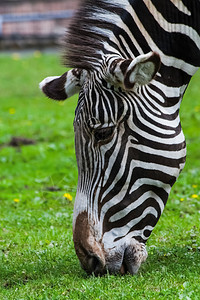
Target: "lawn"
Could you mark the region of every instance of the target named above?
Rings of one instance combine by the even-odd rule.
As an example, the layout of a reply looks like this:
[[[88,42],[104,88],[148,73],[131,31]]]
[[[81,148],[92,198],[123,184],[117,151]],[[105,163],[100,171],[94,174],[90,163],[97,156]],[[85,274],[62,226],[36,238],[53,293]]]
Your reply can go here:
[[[30,55],[21,57],[20,55],[0,56],[1,71],[0,76],[0,198],[0,299],[12,300],[25,299],[150,299],[200,299],[200,185],[200,153],[199,149],[200,141],[200,72],[195,75],[184,97],[181,110],[181,118],[187,142],[188,153],[186,166],[179,179],[172,191],[164,212],[150,238],[147,245],[149,257],[136,276],[115,276],[107,275],[101,278],[86,275],[81,269],[73,247],[72,234],[72,221],[73,203],[76,191],[77,173],[74,146],[73,119],[77,100],[77,96],[60,103],[46,99],[38,89],[38,84],[45,76],[62,74],[66,70],[60,65],[59,56],[43,54],[37,51]],[[31,144],[18,147],[13,147],[16,142],[13,137],[25,138]]]

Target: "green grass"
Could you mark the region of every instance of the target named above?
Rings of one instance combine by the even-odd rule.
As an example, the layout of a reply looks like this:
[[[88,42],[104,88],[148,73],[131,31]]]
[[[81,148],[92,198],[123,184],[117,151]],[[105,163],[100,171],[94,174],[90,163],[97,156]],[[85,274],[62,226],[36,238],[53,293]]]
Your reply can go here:
[[[47,76],[61,74],[66,70],[60,66],[59,58],[52,55],[41,55],[37,54],[21,58],[5,56],[0,56],[1,71],[0,76],[0,98],[1,103],[0,120],[0,299],[153,299],[200,299],[200,221],[200,153],[199,149],[200,139],[200,90],[199,85],[200,73],[196,74],[184,98],[181,111],[182,124],[186,135],[188,151],[186,167],[174,187],[169,200],[162,216],[147,244],[149,255],[147,261],[141,268],[137,276],[105,276],[101,278],[89,277],[81,269],[73,247],[72,236],[72,221],[73,203],[64,197],[64,193],[70,193],[74,200],[76,190],[77,174],[74,145],[73,118],[77,100],[77,96],[61,104],[45,99],[38,89],[38,82]],[[7,146],[13,136],[20,136],[35,140],[35,144],[18,148]],[[51,192],[52,187],[56,190]]]

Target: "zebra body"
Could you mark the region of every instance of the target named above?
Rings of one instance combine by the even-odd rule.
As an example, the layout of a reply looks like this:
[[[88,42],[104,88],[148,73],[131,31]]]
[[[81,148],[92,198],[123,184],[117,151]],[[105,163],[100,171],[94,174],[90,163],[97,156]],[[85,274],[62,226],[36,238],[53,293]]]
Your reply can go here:
[[[182,98],[189,81],[200,65],[200,0],[178,0],[125,0],[121,1],[101,0],[86,0],[82,4],[73,21],[67,37],[67,59],[70,65],[76,68],[58,77],[45,79],[41,84],[42,90],[52,99],[63,100],[80,90],[79,98],[74,121],[76,154],[79,174],[77,192],[74,209],[74,242],[76,251],[83,268],[89,273],[102,274],[108,271],[112,273],[118,272],[135,274],[147,256],[145,245],[163,210],[172,187],[185,164],[186,152],[186,144],[179,117],[179,111]]]

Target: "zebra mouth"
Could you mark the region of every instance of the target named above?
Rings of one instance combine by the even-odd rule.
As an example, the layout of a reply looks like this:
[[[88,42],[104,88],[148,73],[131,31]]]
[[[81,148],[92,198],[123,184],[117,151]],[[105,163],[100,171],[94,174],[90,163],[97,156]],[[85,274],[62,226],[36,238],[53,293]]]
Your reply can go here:
[[[125,249],[124,251],[120,253],[118,252],[113,255],[109,258],[107,266],[108,270],[109,273],[114,274],[119,274],[123,275],[127,274],[136,275],[141,265],[141,263],[145,261],[147,257],[147,252],[144,244],[140,243],[135,240],[132,240],[129,245],[125,245]],[[121,259],[120,257],[121,254]]]
[[[102,261],[98,256],[94,255],[95,256],[90,257],[88,261],[89,272],[87,273],[92,274],[94,274],[96,276],[101,276],[106,274],[105,264]]]
[[[89,274],[92,274],[96,276],[102,276],[106,274],[119,274],[123,275],[128,274],[135,275],[138,271],[140,267],[141,263],[145,261],[147,257],[147,253],[144,245],[137,242],[137,245],[130,245],[126,247],[125,251],[120,251],[115,252],[111,251],[107,256],[107,260],[105,257],[105,260],[101,257],[96,254],[91,253],[87,255],[87,259],[86,256],[83,264],[81,263],[82,268]]]
[[[110,243],[110,239],[100,240],[97,239],[93,224],[87,217],[87,213],[83,212],[77,216],[73,234],[74,246],[82,268],[89,274],[93,274],[96,276],[100,276],[104,275],[108,273],[113,274],[121,274],[123,275],[127,273],[136,274],[142,262],[146,261],[147,255],[145,244],[141,243],[133,238],[129,238],[125,237],[117,241],[114,245]]]

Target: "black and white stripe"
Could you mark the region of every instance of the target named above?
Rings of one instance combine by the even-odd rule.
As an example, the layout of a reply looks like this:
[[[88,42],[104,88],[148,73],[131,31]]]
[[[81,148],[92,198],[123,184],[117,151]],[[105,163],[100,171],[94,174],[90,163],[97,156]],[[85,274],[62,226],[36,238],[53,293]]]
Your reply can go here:
[[[128,0],[85,0],[82,4],[73,21],[66,38],[66,64],[84,71],[74,124],[75,132],[76,152],[79,174],[78,185],[74,211],[74,238],[76,251],[83,266],[88,272],[102,273],[105,268],[112,272],[118,271],[123,264],[132,273],[136,272],[140,264],[147,256],[144,247],[163,210],[172,187],[184,166],[186,155],[186,145],[180,122],[179,111],[182,98],[189,81],[200,65],[200,0],[194,0]],[[81,225],[78,220],[82,214],[87,217],[88,242],[88,248],[97,249],[94,256],[103,261],[101,270],[94,267],[94,259],[91,264],[85,257],[96,250],[82,250],[81,242],[83,233],[77,227]],[[132,263],[129,252],[134,253]]]

